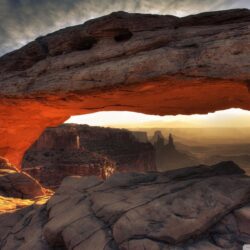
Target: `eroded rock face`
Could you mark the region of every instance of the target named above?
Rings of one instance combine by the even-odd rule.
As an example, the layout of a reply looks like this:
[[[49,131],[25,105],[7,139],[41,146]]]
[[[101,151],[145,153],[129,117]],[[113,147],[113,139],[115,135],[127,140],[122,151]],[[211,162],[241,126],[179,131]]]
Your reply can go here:
[[[40,37],[19,50],[15,51],[0,58],[0,155],[7,158],[19,167],[24,151],[30,146],[46,127],[59,125],[72,115],[83,114],[103,110],[124,110],[140,112],[151,114],[181,114],[204,113],[234,107],[250,109],[249,81],[250,77],[249,65],[250,51],[250,10],[230,10],[227,11],[207,13],[181,18],[170,16],[131,14],[120,12],[89,21],[84,24],[64,29],[44,37]]]
[[[211,167],[203,166],[176,170],[163,173],[118,173],[106,181],[102,181],[96,177],[67,177],[51,199],[45,205],[26,208],[13,214],[0,215],[0,246],[2,250],[27,249],[77,249],[134,250],[171,249],[175,250],[190,249],[196,250],[205,249],[225,249],[238,250],[242,249],[242,244],[249,242],[250,238],[250,219],[249,215],[250,189],[250,177],[245,176],[243,171],[231,162],[224,162]]]
[[[42,196],[46,194],[46,191],[37,181],[27,174],[23,172],[18,172],[14,170],[4,169],[0,169],[0,195],[3,196],[9,197],[26,198],[33,198],[38,196]]]
[[[59,186],[61,182],[66,176],[75,175],[87,176],[94,175],[104,179],[108,177],[116,171],[121,172],[136,172],[156,171],[155,158],[155,152],[153,146],[149,143],[144,143],[137,141],[133,134],[127,130],[123,129],[117,129],[97,127],[93,127],[85,125],[69,124],[65,124],[60,126],[51,128],[47,128],[44,132],[25,154],[22,163],[22,169],[27,172],[36,179],[44,186],[50,188],[55,188]]]
[[[0,197],[3,196],[7,197],[20,198],[34,198],[40,196],[42,196],[46,194],[46,189],[42,189],[44,188],[34,179],[26,173],[24,172],[18,172],[13,165],[10,164],[7,159],[0,157]],[[11,200],[8,200],[10,201],[0,198],[0,200],[2,199],[2,201],[0,201],[0,205],[2,207],[6,206],[8,207],[7,203],[11,204]]]

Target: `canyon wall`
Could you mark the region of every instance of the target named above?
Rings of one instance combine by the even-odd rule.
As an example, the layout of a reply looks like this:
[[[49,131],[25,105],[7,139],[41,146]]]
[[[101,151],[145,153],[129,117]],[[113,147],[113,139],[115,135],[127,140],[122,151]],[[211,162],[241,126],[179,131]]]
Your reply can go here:
[[[165,16],[138,14],[119,12],[89,21],[84,24],[67,28],[39,38],[20,49],[0,57],[0,156],[6,157],[19,168],[24,153],[43,131],[46,127],[60,125],[72,115],[84,114],[104,110],[126,110],[160,115],[205,113],[233,107],[241,108],[250,110],[249,80],[250,76],[249,66],[250,50],[250,11],[245,9],[206,13],[180,18],[172,16]]]
[[[27,172],[38,180],[46,187],[54,189],[60,184],[64,177],[72,175],[78,175],[85,176],[94,175],[104,179],[116,172],[137,172],[156,171],[155,158],[155,152],[153,146],[149,143],[143,143],[138,141],[132,133],[126,130],[97,127],[92,127],[85,125],[69,124],[65,124],[58,127],[47,128],[43,133],[25,154],[22,163],[22,169]]]

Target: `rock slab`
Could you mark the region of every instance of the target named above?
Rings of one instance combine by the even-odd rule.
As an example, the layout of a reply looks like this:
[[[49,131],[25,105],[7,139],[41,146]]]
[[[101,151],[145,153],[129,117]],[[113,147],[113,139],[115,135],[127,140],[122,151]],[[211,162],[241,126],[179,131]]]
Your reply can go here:
[[[249,208],[250,200],[250,180],[238,166],[231,162],[224,162],[210,167],[204,166],[176,170],[163,173],[118,173],[104,182],[95,177],[67,177],[55,194],[45,205],[29,207],[12,214],[0,216],[1,229],[0,234],[0,247],[4,250],[20,249],[24,250],[33,249],[50,250],[54,249],[117,250],[180,250],[184,249],[193,250],[209,249],[214,250],[224,249],[237,250],[242,249],[242,244],[250,242],[249,230],[250,226]]]

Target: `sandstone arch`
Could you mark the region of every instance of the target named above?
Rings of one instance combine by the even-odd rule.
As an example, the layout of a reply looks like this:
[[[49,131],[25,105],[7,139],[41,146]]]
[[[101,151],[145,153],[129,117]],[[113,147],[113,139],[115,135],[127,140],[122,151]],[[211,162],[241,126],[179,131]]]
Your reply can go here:
[[[23,153],[47,126],[54,126],[63,122],[72,115],[84,114],[101,110],[125,110],[141,112],[151,114],[181,114],[204,113],[232,107],[237,107],[250,110],[250,96],[249,92],[250,76],[250,10],[242,9],[208,13],[180,18],[172,16],[164,16],[137,14],[131,14],[119,12],[87,22],[83,25],[67,28],[37,39],[18,50],[8,54],[0,58],[0,156],[6,157],[13,163],[19,166]]]

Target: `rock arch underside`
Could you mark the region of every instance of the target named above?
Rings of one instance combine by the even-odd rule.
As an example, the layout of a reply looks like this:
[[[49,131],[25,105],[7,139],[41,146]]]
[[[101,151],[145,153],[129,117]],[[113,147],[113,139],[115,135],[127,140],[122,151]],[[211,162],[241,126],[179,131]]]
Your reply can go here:
[[[250,11],[245,9],[206,13],[180,18],[173,16],[164,16],[118,12],[92,20],[80,25],[63,29],[49,35],[40,37],[20,49],[0,57],[0,156],[8,158],[10,162],[19,167],[24,152],[42,132],[46,127],[61,124],[72,115],[85,114],[98,111],[121,110],[163,115],[172,114],[186,114],[205,113],[235,107],[250,110]]]

